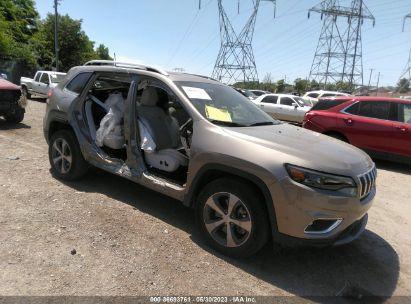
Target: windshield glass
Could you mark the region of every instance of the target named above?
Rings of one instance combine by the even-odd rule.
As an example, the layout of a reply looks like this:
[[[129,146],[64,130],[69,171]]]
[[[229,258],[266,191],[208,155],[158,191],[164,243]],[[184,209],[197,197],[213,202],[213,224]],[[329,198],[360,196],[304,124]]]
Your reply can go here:
[[[176,82],[183,93],[187,96],[198,111],[208,120],[215,124],[235,127],[280,124],[280,122],[273,119],[267,114],[261,110],[252,102],[232,88],[221,84],[217,84],[196,82]]]
[[[311,107],[312,105],[311,101],[310,101],[306,99],[304,99],[300,97],[296,97],[294,98],[300,106],[307,106]]]
[[[255,98],[258,96],[256,95],[252,92],[248,90],[244,90],[244,95],[247,97]]]
[[[65,77],[65,75],[61,74],[50,74],[50,78],[52,83],[58,83],[62,81]]]

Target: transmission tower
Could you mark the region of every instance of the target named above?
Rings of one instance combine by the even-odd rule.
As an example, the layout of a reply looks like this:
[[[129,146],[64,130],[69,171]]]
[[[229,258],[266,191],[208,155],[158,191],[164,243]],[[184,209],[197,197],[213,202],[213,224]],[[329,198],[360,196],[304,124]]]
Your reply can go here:
[[[220,25],[221,47],[213,70],[212,77],[224,83],[228,84],[236,81],[253,82],[258,82],[258,75],[252,47],[252,43],[256,20],[261,1],[269,1],[273,3],[274,7],[274,17],[275,15],[276,0],[252,0],[252,10],[251,15],[239,34],[237,34],[225,10],[221,0],[218,0],[219,17]]]
[[[325,0],[309,10],[309,18],[312,11],[321,14],[323,24],[319,40],[313,62],[311,67],[309,79],[317,81],[322,87],[329,83],[333,83],[341,81],[349,84],[352,89],[356,85],[363,85],[362,45],[361,28],[365,19],[371,20],[375,26],[375,18],[363,2],[363,0],[352,0],[350,6],[341,6],[339,0]]]
[[[400,81],[402,78],[406,78],[408,81],[409,83],[411,80],[411,49],[410,51],[407,64],[403,72],[400,77]],[[406,20],[410,18],[411,18],[411,13],[404,17],[403,26],[403,30],[404,32],[405,24]]]

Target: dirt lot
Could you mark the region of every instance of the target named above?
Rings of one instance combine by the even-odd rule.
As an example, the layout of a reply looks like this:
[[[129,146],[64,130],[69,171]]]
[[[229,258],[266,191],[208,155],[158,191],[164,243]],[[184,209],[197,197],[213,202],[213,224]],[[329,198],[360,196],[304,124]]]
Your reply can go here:
[[[180,203],[110,174],[94,170],[80,183],[63,183],[50,176],[46,145],[42,133],[42,119],[46,104],[38,101],[30,101],[24,123],[12,126],[0,119],[0,295],[259,295],[297,295],[303,297],[337,294],[345,286],[376,295],[411,295],[411,236],[410,232],[411,200],[411,167],[379,162],[378,194],[369,215],[368,229],[358,241],[345,247],[328,249],[285,249],[275,252],[269,246],[253,258],[242,260],[228,259],[208,249],[196,235],[192,211],[183,207]],[[70,254],[74,248],[77,254]]]

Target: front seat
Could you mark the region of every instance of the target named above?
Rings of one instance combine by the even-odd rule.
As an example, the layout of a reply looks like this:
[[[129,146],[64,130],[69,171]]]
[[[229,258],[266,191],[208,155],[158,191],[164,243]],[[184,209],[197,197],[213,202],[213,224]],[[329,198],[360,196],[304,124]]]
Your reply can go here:
[[[154,87],[147,87],[143,92],[138,110],[138,118],[146,130],[153,141],[155,145],[155,149],[146,149],[144,154],[147,164],[154,168],[168,172],[174,172],[181,166],[188,166],[188,160],[186,156],[176,150],[181,148],[179,129],[178,121],[168,113],[168,107],[169,101],[167,92]]]

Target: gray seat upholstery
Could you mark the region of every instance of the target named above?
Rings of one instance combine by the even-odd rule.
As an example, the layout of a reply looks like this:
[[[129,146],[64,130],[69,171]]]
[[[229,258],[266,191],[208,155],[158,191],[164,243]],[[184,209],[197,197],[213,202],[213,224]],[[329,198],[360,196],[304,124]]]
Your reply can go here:
[[[181,147],[178,121],[168,113],[168,94],[163,90],[153,87],[147,87],[143,92],[140,105],[138,109],[139,118],[146,128],[156,145],[156,150],[149,153],[145,152],[145,158],[147,163],[153,167],[164,171],[171,172],[175,171],[181,166],[186,166],[188,162],[187,158],[176,150]]]

